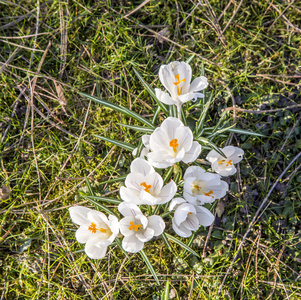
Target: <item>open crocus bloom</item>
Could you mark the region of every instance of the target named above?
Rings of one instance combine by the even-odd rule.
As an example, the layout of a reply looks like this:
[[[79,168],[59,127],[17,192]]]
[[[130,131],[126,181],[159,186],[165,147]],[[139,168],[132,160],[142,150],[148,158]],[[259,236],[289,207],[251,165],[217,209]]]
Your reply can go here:
[[[222,176],[229,176],[235,174],[237,170],[236,169],[234,165],[235,164],[239,163],[242,159],[244,154],[243,150],[237,147],[231,146],[227,146],[220,150],[226,155],[224,156],[228,157],[226,159],[217,152],[215,150],[211,150],[207,156],[206,158],[210,163],[211,161],[211,167],[214,171]]]
[[[122,246],[124,250],[131,253],[135,253],[143,249],[144,243],[149,241],[155,236],[161,235],[165,228],[165,224],[163,220],[160,216],[155,215],[148,217],[144,216],[136,204],[122,202],[118,207],[119,212],[125,217],[120,221],[120,230],[124,237],[122,242]]]
[[[184,188],[183,195],[186,200],[190,203],[197,205],[201,205],[205,203],[212,203],[217,199],[221,198],[225,196],[228,189],[228,185],[225,181],[221,180],[221,176],[216,174],[211,173],[204,171],[201,167],[195,166],[190,166],[186,171],[184,175]]]
[[[156,88],[155,90],[156,96],[160,101],[168,105],[176,104],[179,108],[183,104],[193,99],[196,100],[196,99],[205,96],[198,92],[204,90],[208,85],[206,77],[202,76],[195,79],[191,82],[192,71],[190,65],[184,62],[173,61],[167,65],[161,65],[159,72],[159,77],[162,84],[169,93],[165,92],[160,89]]]
[[[99,259],[104,257],[106,253],[108,247],[115,239],[119,232],[119,223],[117,217],[110,215],[108,219],[102,212],[96,211],[85,207],[79,206],[69,207],[69,211],[72,221],[76,224],[80,226],[76,232],[76,238],[79,243],[85,243],[85,251],[88,256],[93,259]]]
[[[171,180],[167,185],[163,186],[163,179],[153,168],[145,159],[137,158],[132,162],[131,167],[131,172],[126,178],[125,183],[126,187],[121,187],[120,191],[120,195],[122,199],[126,202],[133,203],[137,205],[145,204],[150,205],[157,205],[166,203],[172,199],[177,191],[177,187],[174,181]]]
[[[179,236],[184,237],[189,237],[192,233],[192,231],[196,231],[200,225],[205,226],[209,226],[214,222],[214,217],[212,213],[206,208],[201,206],[197,206],[187,202],[182,198],[174,198],[171,202],[169,209],[170,211],[175,209],[174,216],[172,220],[172,225],[173,229]]]
[[[171,166],[175,163],[181,161],[185,163],[193,162],[199,155],[201,151],[201,145],[197,142],[193,140],[193,136],[192,132],[189,127],[185,126],[178,118],[170,117],[163,121],[160,127],[155,129],[155,130],[150,136],[149,143],[149,147],[151,152],[147,155],[148,160],[154,167],[161,168],[165,168]]]

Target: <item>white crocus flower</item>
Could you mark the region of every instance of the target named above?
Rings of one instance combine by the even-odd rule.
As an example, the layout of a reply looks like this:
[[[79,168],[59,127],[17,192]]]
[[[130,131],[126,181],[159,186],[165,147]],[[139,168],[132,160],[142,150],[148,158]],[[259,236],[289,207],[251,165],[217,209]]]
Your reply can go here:
[[[211,161],[211,169],[222,176],[229,176],[235,174],[237,170],[236,169],[234,165],[235,164],[239,163],[243,158],[244,152],[243,150],[237,147],[231,146],[227,146],[220,150],[225,154],[226,158],[224,157],[214,150],[210,151],[206,158],[210,163]]]
[[[137,158],[132,162],[131,167],[131,172],[126,178],[125,183],[126,187],[121,187],[120,191],[120,195],[122,199],[126,202],[133,203],[137,205],[145,204],[150,205],[157,205],[166,203],[172,199],[177,191],[177,187],[174,181],[171,180],[167,185],[163,186],[163,179],[153,168],[145,159]]]
[[[187,202],[182,198],[174,198],[171,202],[169,210],[175,210],[174,216],[172,219],[172,225],[173,229],[179,236],[184,237],[189,237],[192,233],[192,231],[196,231],[200,225],[205,226],[209,226],[214,222],[214,217],[212,213],[206,208],[201,206],[197,206]]]
[[[187,163],[195,161],[199,155],[201,151],[201,145],[197,142],[193,140],[193,136],[192,132],[189,127],[185,126],[178,118],[170,117],[163,121],[160,127],[155,129],[155,130],[150,136],[149,143],[149,147],[151,152],[147,155],[148,160],[154,167],[159,168],[165,168],[171,166],[175,163],[182,161],[185,163]]]
[[[122,242],[122,246],[124,250],[131,253],[135,253],[143,249],[144,243],[150,241],[154,236],[158,236],[162,234],[165,228],[165,224],[163,220],[160,216],[155,215],[148,217],[144,216],[136,204],[121,202],[118,207],[119,212],[125,217],[120,220],[120,230],[124,237]]]
[[[84,207],[81,206],[69,207],[69,212],[72,220],[75,224],[80,225],[76,232],[76,238],[79,243],[85,243],[85,251],[88,256],[93,259],[99,259],[104,257],[106,253],[108,247],[115,239],[119,232],[119,223],[117,217],[110,214],[108,218],[101,212]]]
[[[156,97],[162,102],[168,105],[176,105],[178,109],[178,116],[180,119],[180,111],[182,104],[187,102],[193,99],[204,97],[204,95],[198,92],[204,90],[208,85],[206,77],[203,76],[195,78],[191,83],[192,71],[190,65],[184,62],[173,61],[167,65],[161,65],[159,72],[159,77],[162,84],[168,92],[168,93],[161,90],[162,89],[155,88]]]
[[[190,166],[186,171],[184,175],[184,188],[183,195],[186,200],[190,203],[197,205],[201,205],[205,203],[211,203],[220,198],[224,197],[229,188],[227,183],[225,181],[221,180],[221,176],[216,174],[204,171],[201,167],[195,166]]]
[[[150,151],[149,144],[150,135],[143,135],[142,137],[142,141],[145,147],[144,146],[141,152],[139,157],[141,158],[145,158],[149,152]],[[135,155],[136,157],[138,150],[138,148],[135,148],[132,153],[134,157]]]

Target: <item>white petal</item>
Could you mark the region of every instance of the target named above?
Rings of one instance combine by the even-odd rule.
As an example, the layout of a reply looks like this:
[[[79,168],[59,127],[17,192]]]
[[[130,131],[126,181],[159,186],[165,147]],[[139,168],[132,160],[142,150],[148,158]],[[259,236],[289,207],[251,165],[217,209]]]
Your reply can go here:
[[[172,227],[173,229],[176,233],[177,234],[182,237],[189,237],[192,233],[192,231],[183,226],[184,225],[178,226],[176,223],[174,218],[172,218]]]
[[[156,215],[153,215],[148,218],[148,227],[153,229],[154,231],[154,236],[158,236],[162,234],[165,228],[165,223],[161,217]]]
[[[168,141],[168,145],[169,147],[169,142],[174,139],[178,137],[176,137],[179,127],[184,127],[183,123],[177,118],[173,117],[169,117],[163,121],[160,128],[166,133],[169,139]],[[187,126],[186,128],[188,128]]]
[[[184,226],[188,229],[194,231],[198,229],[199,227],[199,222],[197,216],[194,214],[189,214],[186,219],[182,224]]]
[[[203,76],[202,76],[194,79],[191,83],[189,90],[189,92],[196,92],[204,90],[208,85],[207,78]]]
[[[97,244],[97,240],[94,240],[92,239],[88,241],[85,246],[85,251],[88,257],[92,258],[93,259],[98,259],[102,258],[106,255],[107,247],[108,246],[104,246],[98,247]]]
[[[184,180],[185,180],[190,177],[194,177],[197,178],[206,173],[206,171],[200,167],[196,166],[192,166],[188,167],[184,175]]]
[[[181,103],[185,103],[195,98],[195,94],[192,92],[188,93],[182,95],[179,95],[178,98],[181,102]]]
[[[142,136],[142,141],[145,147],[148,148],[149,148],[149,145],[150,135],[146,135],[148,134]]]
[[[173,71],[174,75],[175,75],[179,74],[179,80],[181,80],[185,79],[185,83],[181,83],[181,85],[183,89],[183,94],[189,93],[188,92],[189,90],[192,73],[192,72],[191,68],[189,64],[184,62],[179,62],[181,63],[175,64],[171,63],[173,68]],[[173,78],[175,79],[175,77]],[[175,81],[177,80],[173,80]]]
[[[127,175],[125,182],[126,187],[132,189],[139,191],[141,190],[141,185],[140,187],[141,179],[143,180],[144,176],[143,174],[135,172],[132,172]]]
[[[69,208],[69,211],[72,222],[78,225],[83,225],[89,223],[89,221],[87,218],[88,213],[93,210],[82,206],[75,206]]]
[[[131,172],[134,173],[140,173],[144,175],[144,176],[150,173],[151,173],[155,172],[152,166],[145,160],[141,158],[136,158],[131,164]]]
[[[194,102],[199,98],[204,98],[204,94],[202,93],[193,93],[194,97],[192,100]]]
[[[101,212],[93,210],[91,210],[88,214],[88,218],[91,222],[95,223],[100,226],[103,227],[108,227],[108,220],[105,214]]]
[[[154,132],[151,134],[150,139],[150,147],[151,151],[156,151],[154,152],[163,151],[168,151],[168,150],[172,151],[171,146],[170,148],[169,144],[171,140],[168,135],[166,131],[165,131],[160,128],[156,128]]]
[[[169,94],[168,93],[161,90],[162,89],[155,88],[155,91],[157,99],[163,103],[168,105],[172,105],[177,104],[177,101],[171,98]]]
[[[187,203],[186,202],[183,198],[176,198],[172,199],[172,200],[169,206],[169,211],[171,211],[177,208],[177,206],[183,203]]]
[[[178,141],[178,149],[184,149],[185,151],[185,153],[189,151],[190,150],[192,146],[193,138],[192,132],[189,127],[183,126],[178,128],[176,133],[175,135]]]
[[[164,204],[170,201],[174,196],[177,190],[177,187],[174,181],[172,179],[168,184],[164,186],[158,196],[159,199],[160,197],[160,201],[156,204]]]
[[[214,221],[214,215],[206,208],[202,206],[197,206],[196,209],[196,215],[199,221],[200,225],[205,226],[210,226]]]
[[[140,194],[141,202],[141,204],[153,205],[157,205],[160,199],[160,198],[153,196],[149,193],[143,190],[142,190]]]
[[[220,154],[214,150],[211,150],[206,157],[207,160],[212,163],[214,162],[219,158]]]
[[[186,200],[189,203],[193,205],[197,205],[197,197],[191,194],[192,193],[184,190],[183,192],[183,196]]]
[[[153,238],[154,234],[154,230],[151,228],[148,227],[144,230],[140,230],[135,234],[138,239],[142,242],[147,242]]]
[[[150,192],[153,196],[157,196],[160,192],[163,186],[163,180],[161,176],[156,172],[151,174],[150,174],[146,176],[143,179],[143,181],[145,181],[147,185],[151,185]],[[140,182],[142,182],[141,179]]]
[[[135,253],[143,249],[144,245],[144,243],[139,240],[135,235],[130,235],[132,236],[124,237],[122,242],[122,246],[124,250],[131,253]]]
[[[140,191],[139,191],[132,189],[124,187],[121,187],[120,190],[120,195],[121,199],[125,201],[126,202],[131,203],[133,203],[137,205],[143,204],[141,202],[140,195]]]
[[[150,162],[154,167],[159,168],[166,168],[181,160],[181,159],[176,158],[169,154],[168,152],[164,151],[159,151],[157,152],[150,152],[147,156]]]
[[[78,242],[81,243],[86,243],[89,239],[93,237],[93,233],[91,231],[87,230],[87,226],[81,226],[81,227],[77,229],[75,236]]]
[[[140,209],[139,209],[137,205],[130,203],[122,202],[118,205],[118,209],[121,214],[125,217],[130,216],[137,217],[135,216],[140,215],[142,214]]]
[[[191,213],[196,213],[195,207],[192,205],[188,203],[184,203],[177,207],[176,211],[175,209],[174,217],[175,221],[178,226],[180,226],[181,223],[186,220],[188,213],[193,212]]]
[[[180,63],[175,61],[172,66],[172,64],[164,65],[162,65],[159,70],[159,78],[164,87],[170,92],[172,98],[175,99],[177,98],[177,91],[176,93],[177,88],[175,84],[174,86],[175,79],[173,71],[173,66],[174,66]]]
[[[119,231],[119,221],[117,217],[112,215],[109,215],[108,220],[109,221],[108,224],[111,231],[112,231],[112,235],[114,235],[114,238],[118,235]]]
[[[183,162],[187,163],[195,161],[199,156],[201,152],[201,146],[198,142],[194,141],[189,151],[185,153],[185,155],[183,159]]]
[[[240,162],[243,158],[244,152],[241,148],[235,147],[233,147],[235,150],[233,154],[228,156],[228,154],[225,154],[229,157],[228,158],[232,160],[233,164],[236,164]],[[226,146],[224,149],[227,148]]]

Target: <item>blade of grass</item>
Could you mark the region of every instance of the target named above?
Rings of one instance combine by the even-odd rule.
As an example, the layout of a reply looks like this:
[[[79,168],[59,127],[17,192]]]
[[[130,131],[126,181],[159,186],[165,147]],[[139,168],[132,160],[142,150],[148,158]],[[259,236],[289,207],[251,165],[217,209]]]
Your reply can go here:
[[[120,199],[106,197],[96,196],[90,196],[84,195],[80,197],[87,199],[88,200],[102,201],[118,205],[119,204],[124,201]]]
[[[140,253],[142,257],[148,268],[155,280],[158,285],[160,284],[157,276],[155,271],[152,266],[152,265],[149,260],[147,256],[146,255],[143,250],[140,250]]]
[[[231,128],[227,130],[230,132],[241,134],[256,136],[261,137],[265,137],[265,135],[258,133],[246,130],[245,130],[238,128]]]
[[[143,132],[152,133],[154,130],[150,128],[138,126],[131,125],[120,123],[116,123],[119,125],[123,127],[131,129],[136,131]]]
[[[89,202],[90,202],[95,205],[95,206],[100,208],[102,210],[109,214],[111,214],[117,217],[119,216],[110,209],[104,205],[96,201],[91,198],[88,198]]]
[[[226,158],[227,158],[223,152],[213,143],[206,138],[200,137],[196,139],[198,140],[196,141],[200,141],[202,143],[210,145],[212,149],[213,149],[221,155]]]
[[[127,150],[132,151],[136,148],[133,145],[123,142],[113,139],[110,138],[97,135],[93,135],[96,137],[100,139],[111,143]]]
[[[154,129],[155,127],[146,119],[140,115],[124,107],[105,100],[100,99],[100,98],[83,93],[80,93],[80,96],[81,95],[96,102],[100,104],[108,107],[112,109],[120,112],[123,114],[133,118],[143,123],[149,127]]]
[[[198,257],[200,257],[197,253],[184,243],[178,239],[166,233],[165,234],[167,238],[181,246],[183,248],[190,252],[192,254]]]
[[[169,294],[170,286],[170,282],[168,281],[166,281],[166,283],[164,291],[163,291],[161,296],[161,300],[169,300]]]
[[[166,115],[168,115],[168,112],[166,107],[162,102],[157,99],[155,92],[151,86],[146,82],[137,70],[133,67],[133,69],[136,75],[140,81],[152,97],[155,100],[157,104]]]

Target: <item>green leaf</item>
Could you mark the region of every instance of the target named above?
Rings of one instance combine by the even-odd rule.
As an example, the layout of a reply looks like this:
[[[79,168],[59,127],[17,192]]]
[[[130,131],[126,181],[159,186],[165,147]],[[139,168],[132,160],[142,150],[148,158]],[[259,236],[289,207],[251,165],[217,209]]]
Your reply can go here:
[[[84,195],[81,197],[89,200],[102,201],[118,205],[119,204],[122,202],[123,202],[123,200],[115,198],[104,197],[100,196],[88,196]]]
[[[232,128],[227,131],[240,134],[242,134],[255,136],[262,137],[266,137],[265,135],[258,133],[242,129],[238,128]]]
[[[168,249],[172,252],[173,252],[173,250],[167,238],[165,233],[163,232],[161,235],[161,237],[165,244]]]
[[[217,135],[218,135],[224,132],[229,131],[229,129],[230,129],[236,126],[236,124],[234,124],[228,127],[217,130],[216,132],[208,136],[208,137],[210,140]]]
[[[137,70],[133,67],[133,69],[136,75],[146,89],[152,97],[156,102],[159,107],[164,111],[167,116],[168,114],[168,112],[166,107],[162,102],[157,99],[155,92],[151,86],[146,82]]]
[[[184,243],[176,238],[166,233],[164,234],[168,237],[167,238],[176,243],[188,251],[192,254],[198,257],[200,256],[197,253]]]
[[[155,271],[152,266],[152,265],[149,260],[147,256],[146,255],[143,250],[140,250],[140,253],[149,270],[154,278],[157,284],[160,285],[158,278]]]
[[[155,124],[156,121],[158,116],[159,116],[159,114],[161,110],[160,106],[158,106],[152,120],[152,124]]]
[[[89,201],[97,207],[98,207],[104,211],[109,214],[115,215],[117,217],[119,216],[106,206],[94,200],[90,197],[86,199],[90,200]]]
[[[91,196],[92,195],[93,197],[94,193],[91,186],[89,181],[87,177],[85,175],[85,180],[88,190]]]
[[[103,140],[111,143],[127,150],[132,151],[137,147],[135,147],[133,145],[123,142],[113,139],[110,138],[97,135],[93,135],[96,137]]]
[[[162,293],[161,300],[169,300],[170,283],[169,281],[166,281],[166,283],[164,291]]]
[[[119,125],[123,127],[131,129],[137,131],[151,133],[154,131],[153,129],[146,127],[137,126],[120,123],[116,123]]]
[[[103,185],[104,184],[117,182],[125,180],[127,175],[123,175],[125,176],[121,176],[117,178],[101,182],[100,184],[99,182],[99,185]]]
[[[198,121],[196,125],[196,134],[200,134],[199,133],[202,129],[204,125],[205,119],[209,108],[212,100],[213,98],[213,93],[212,93],[209,100],[203,107],[203,109],[201,113]]]
[[[81,95],[96,102],[100,104],[108,107],[112,109],[120,112],[123,114],[133,118],[143,123],[149,127],[154,129],[155,127],[146,119],[140,115],[124,107],[105,100],[100,99],[100,98],[83,93],[80,93],[80,96]]]
[[[227,159],[226,155],[213,143],[206,138],[202,137],[197,138],[197,141],[201,141],[199,142],[210,145],[211,148],[213,149],[225,158]]]

